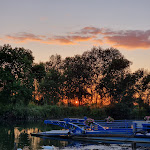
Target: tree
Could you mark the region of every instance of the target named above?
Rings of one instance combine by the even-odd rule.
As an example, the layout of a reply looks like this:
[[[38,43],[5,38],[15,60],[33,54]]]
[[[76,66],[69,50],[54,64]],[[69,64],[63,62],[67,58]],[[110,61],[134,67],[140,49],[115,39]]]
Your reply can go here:
[[[39,82],[41,82],[41,81],[45,76],[46,75],[45,66],[43,63],[38,63],[40,64],[34,64],[32,68],[32,72],[35,79]]]
[[[128,69],[131,63],[129,60],[125,59],[123,55],[116,49],[111,48],[109,49],[108,49],[101,51],[101,55],[98,55],[103,58],[99,58],[100,62],[101,69],[97,79],[97,84],[96,89],[99,94],[100,94],[101,98],[110,99],[111,104],[115,103],[116,102],[120,102],[122,98],[123,92],[123,91],[126,87],[124,86],[127,86],[123,84],[124,79],[125,79],[129,69]]]
[[[150,74],[146,72],[142,69],[143,70],[140,70],[136,71],[139,77],[136,83],[135,84],[135,91],[134,95],[136,99],[137,104],[138,102],[139,110],[144,106],[144,102],[145,103],[149,104],[149,100],[150,86]]]
[[[64,60],[63,65],[64,63],[63,70],[64,68],[65,82],[65,96],[69,98],[68,99],[78,98],[79,102],[79,106],[80,104],[81,106],[82,98],[90,95],[90,94],[87,89],[89,86],[89,81],[91,77],[91,67],[87,62],[85,58],[79,55],[77,55],[73,57],[68,57]]]
[[[9,45],[5,45],[0,47],[0,90],[1,102],[5,104],[11,103],[9,104],[15,104],[21,100],[22,100],[22,103],[27,104],[28,104],[29,100],[31,100],[32,96],[32,90],[33,80],[31,71],[33,60],[32,52],[29,50],[22,48],[14,48],[14,49]],[[20,100],[20,96],[22,97]]]
[[[50,60],[46,62],[45,65],[46,71],[49,71],[49,69],[53,69],[58,70],[60,71],[62,66],[62,60],[61,56],[56,54],[57,55],[51,55],[49,59]]]
[[[63,81],[64,83],[63,78],[64,80],[63,75],[61,75],[58,71],[54,69],[50,69],[46,74],[45,78],[41,81],[40,85],[39,89],[40,87],[40,92],[42,93],[44,100],[46,104],[53,104],[51,105],[57,104],[57,101],[58,103],[62,95],[63,83]]]

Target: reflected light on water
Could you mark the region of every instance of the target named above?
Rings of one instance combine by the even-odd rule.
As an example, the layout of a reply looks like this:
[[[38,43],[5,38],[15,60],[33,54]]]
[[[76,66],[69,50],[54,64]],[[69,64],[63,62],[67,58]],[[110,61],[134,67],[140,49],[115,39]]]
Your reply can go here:
[[[42,132],[37,128],[30,128],[22,129],[18,127],[15,127],[14,130],[14,137],[15,137],[14,141],[17,145],[18,148],[22,134],[27,134],[27,138],[29,138],[26,140],[30,141],[30,145],[33,150],[37,150],[39,146],[38,146],[41,140],[39,137],[35,137],[31,136],[31,132],[32,133]]]
[[[43,123],[37,125],[37,123],[29,123],[25,125],[23,124],[22,124],[15,126],[15,127],[11,125],[12,126],[6,126],[4,125],[0,127],[1,131],[0,140],[0,150],[10,150],[15,149],[12,147],[16,146],[16,149],[14,150],[20,150],[18,149],[25,150],[44,150],[48,149],[59,150],[59,149],[64,150],[97,150],[122,150],[132,150],[132,145],[130,144],[118,144],[106,143],[102,142],[95,144],[97,143],[92,143],[80,141],[77,140],[77,141],[69,139],[63,139],[49,138],[43,137],[43,138],[32,136],[31,137],[31,133],[43,132],[41,131],[44,130]],[[142,146],[144,147],[136,148],[136,150],[140,150],[145,149],[145,144]],[[150,146],[147,146],[147,150],[149,148],[150,150]],[[50,128],[52,129],[55,127],[51,126]],[[28,128],[25,126],[29,126]],[[40,128],[41,130],[38,129]]]
[[[69,143],[66,141],[60,141],[52,139],[47,138],[43,138],[32,136],[31,137],[31,133],[43,132],[37,128],[26,128],[26,129],[19,127],[14,127],[14,143],[15,143],[17,148],[22,148],[24,150],[29,150],[27,149],[34,150],[46,150],[45,147],[45,146],[50,147],[53,145],[57,145],[59,147],[64,147]],[[8,133],[10,132],[9,130]]]
[[[11,133],[11,130],[8,130],[8,135],[12,134]]]

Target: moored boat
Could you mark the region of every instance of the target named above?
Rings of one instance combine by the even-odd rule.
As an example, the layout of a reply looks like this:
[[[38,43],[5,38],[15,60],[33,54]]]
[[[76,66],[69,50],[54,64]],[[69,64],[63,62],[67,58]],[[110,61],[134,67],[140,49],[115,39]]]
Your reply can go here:
[[[123,141],[127,142],[146,143],[150,143],[150,122],[144,121],[132,121],[132,124],[129,124],[132,126],[125,126],[127,125],[122,126],[120,122],[117,126],[118,127],[113,126],[115,125],[115,122],[107,123],[103,124],[103,126],[98,122],[94,121],[93,119],[87,118],[85,117],[84,119],[70,118],[66,118],[63,120],[45,120],[44,123],[46,124],[50,124],[59,126],[65,129],[63,130],[53,130],[44,132],[36,133],[31,134],[34,136],[39,136],[68,138],[74,139],[76,140],[93,141],[97,142],[98,141],[116,141],[123,142]],[[125,122],[126,124],[128,123],[126,122]],[[110,126],[111,124],[112,126],[112,127]]]

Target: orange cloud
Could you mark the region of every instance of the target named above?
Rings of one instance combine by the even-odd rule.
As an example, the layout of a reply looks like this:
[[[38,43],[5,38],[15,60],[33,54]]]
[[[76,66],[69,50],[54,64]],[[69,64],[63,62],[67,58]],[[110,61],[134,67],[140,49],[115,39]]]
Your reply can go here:
[[[59,36],[61,37],[49,38],[45,41],[42,42],[45,43],[50,44],[54,44],[67,45],[75,45],[75,43],[69,39],[68,39],[64,37],[63,37]]]
[[[8,35],[7,34],[6,39],[14,41],[17,43],[32,42],[37,42],[49,44],[53,44],[68,45],[74,45],[78,43],[76,42],[81,42],[88,41],[94,38],[94,36],[79,36],[75,35],[67,36],[59,36],[47,37],[43,35],[35,35],[30,33],[22,32],[23,33],[19,33],[14,35]]]
[[[17,34],[13,36],[14,35],[7,35],[6,38],[9,39],[16,41],[17,43],[21,43],[29,41],[39,41],[43,40],[39,37],[41,36],[36,36],[36,35],[29,33],[24,32]]]
[[[101,39],[95,39],[92,41],[98,44],[102,44],[100,45],[104,44],[103,40]]]
[[[68,36],[66,37],[74,41],[80,42],[84,41],[88,41],[94,38],[94,36],[85,36],[87,37],[83,36]]]
[[[49,38],[43,43],[51,44],[58,43],[56,44],[69,45],[74,45],[78,43],[76,42],[82,42],[91,40],[93,37],[89,36],[84,37],[86,36],[55,36],[51,38]]]
[[[92,39],[93,39],[94,36],[78,36],[74,35],[76,36],[55,36],[51,38],[49,38],[43,43],[52,44],[56,42],[57,44],[68,45],[75,45],[78,43],[76,42],[81,42],[88,41]]]

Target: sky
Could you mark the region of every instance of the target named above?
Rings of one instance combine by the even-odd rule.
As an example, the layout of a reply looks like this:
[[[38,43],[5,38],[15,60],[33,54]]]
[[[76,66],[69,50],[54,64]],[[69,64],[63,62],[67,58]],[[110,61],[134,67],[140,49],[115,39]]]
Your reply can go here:
[[[32,51],[35,58],[34,62],[38,63],[48,61],[51,55],[60,54],[64,58],[68,56],[73,56],[77,54],[81,54],[85,51],[90,50],[95,46],[100,47],[104,49],[112,47],[117,48],[126,58],[132,62],[131,69],[133,71],[143,68],[150,71],[150,8],[149,10],[150,0],[12,0],[0,0],[0,45],[9,44],[13,47],[23,47]]]

